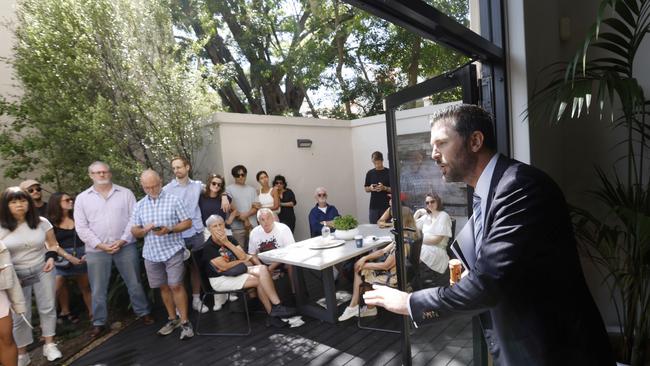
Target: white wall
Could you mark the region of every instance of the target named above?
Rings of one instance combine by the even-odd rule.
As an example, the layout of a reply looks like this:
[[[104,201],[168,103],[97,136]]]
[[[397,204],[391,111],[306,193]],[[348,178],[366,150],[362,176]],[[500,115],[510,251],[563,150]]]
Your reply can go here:
[[[354,189],[353,154],[351,146],[350,122],[346,121],[308,119],[309,118],[289,118],[273,116],[243,115],[230,113],[216,113],[206,129],[216,131],[219,143],[212,143],[206,152],[211,156],[196,169],[197,177],[203,178],[209,173],[219,173],[225,175],[227,184],[234,183],[230,171],[236,164],[243,164],[248,170],[247,184],[258,188],[254,175],[260,170],[266,170],[272,179],[275,174],[285,175],[289,186],[296,195],[298,203],[295,209],[297,220],[295,238],[302,239],[309,237],[307,216],[314,203],[314,189],[321,185],[328,189],[330,203],[335,205],[342,214],[351,214],[357,216],[356,197]],[[313,143],[311,149],[297,148],[298,138],[311,139]]]
[[[204,125],[205,146],[198,156],[194,169],[194,178],[203,180],[210,172],[224,175],[228,184],[232,183],[231,168],[241,163],[248,168],[247,184],[258,188],[254,175],[260,170],[266,170],[272,178],[278,173],[285,176],[291,189],[295,192],[298,202],[295,210],[297,218],[295,239],[303,239],[309,236],[307,215],[315,203],[313,194],[316,187],[323,186],[328,189],[330,203],[336,206],[341,214],[352,214],[363,223],[368,223],[369,194],[363,188],[366,172],[373,167],[370,158],[372,152],[377,150],[384,153],[386,167],[388,163],[385,117],[381,115],[350,121],[238,114],[221,112],[213,115],[212,119]],[[446,105],[438,105],[397,112],[398,135],[429,131],[429,114]],[[298,138],[313,140],[312,148],[305,149],[296,147]]]
[[[538,123],[530,126],[531,163],[550,174],[562,188],[569,203],[581,207],[594,210],[599,208],[586,192],[597,188],[597,183],[594,166],[599,166],[609,170],[625,152],[613,146],[622,139],[621,131],[613,131],[610,127],[608,121],[601,121],[592,113],[590,117],[553,124]],[[519,36],[517,32],[524,33],[525,43],[512,42],[510,53],[520,62],[523,51],[526,74],[514,72],[510,75],[514,83],[524,83],[527,75],[528,94],[532,95],[536,83],[545,83],[539,77],[542,68],[554,62],[570,60],[581,45],[589,28],[595,19],[599,1],[587,0],[576,0],[572,1],[552,0],[542,2],[518,0],[508,1],[508,8],[513,11],[523,7],[523,18],[507,20],[511,39]],[[602,283],[602,276],[589,260],[583,260],[583,267],[590,288],[608,325],[616,324],[616,319],[606,287]],[[647,95],[650,90],[650,72],[646,66],[650,61],[650,42],[647,38],[639,52],[635,68],[635,76],[644,87]],[[563,16],[570,20],[571,37],[563,42],[559,37],[559,21]],[[524,23],[523,32],[520,24],[522,19]]]
[[[11,59],[13,56],[13,52],[12,48],[14,44],[13,30],[15,26],[16,18],[15,12],[16,10],[16,0],[2,0],[0,3],[0,58],[7,58]],[[22,95],[22,90],[14,85],[17,83],[13,80],[13,67],[0,60],[0,95],[11,101],[16,100],[15,96]],[[13,180],[5,178],[3,170],[4,163],[0,159],[0,187],[5,187],[18,184],[21,180]],[[0,116],[0,125],[3,126],[8,123],[10,123],[10,119],[4,116]]]

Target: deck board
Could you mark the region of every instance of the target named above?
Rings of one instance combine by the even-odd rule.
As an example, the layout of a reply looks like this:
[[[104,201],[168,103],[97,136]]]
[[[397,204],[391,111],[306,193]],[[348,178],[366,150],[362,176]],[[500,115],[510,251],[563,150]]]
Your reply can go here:
[[[164,322],[165,314],[159,302],[154,311],[157,321],[155,325],[145,326],[140,322],[136,322],[95,349],[74,362],[72,366],[102,365],[111,366],[221,365],[271,365],[275,366],[296,365],[324,366],[329,365],[401,365],[401,336],[397,334],[358,329],[356,317],[341,323],[331,324],[304,317],[305,323],[302,327],[277,329],[265,327],[266,314],[259,312],[251,312],[252,334],[245,337],[197,336],[187,341],[179,341],[179,330],[166,337],[158,337],[155,333]],[[411,337],[413,365],[442,365],[459,366],[472,364],[472,327],[470,317],[465,317],[415,329]],[[236,310],[242,307],[237,302],[226,305],[220,312],[210,312],[202,316],[202,331],[213,330],[207,328],[227,324],[234,328],[242,328],[245,324],[244,315]],[[397,329],[400,323],[399,318],[381,309],[375,320],[364,318],[364,324]],[[316,286],[310,293],[321,294],[316,285],[318,277],[307,275],[308,287]],[[193,312],[190,319],[195,322],[197,313]]]

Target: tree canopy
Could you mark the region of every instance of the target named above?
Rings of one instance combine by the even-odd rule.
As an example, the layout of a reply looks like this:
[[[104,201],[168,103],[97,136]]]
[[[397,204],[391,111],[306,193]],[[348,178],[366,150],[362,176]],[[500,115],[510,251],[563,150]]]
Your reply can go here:
[[[466,62],[466,58],[432,42],[427,42],[403,29],[369,15],[338,0],[326,1],[302,0],[225,0],[219,1],[173,0],[174,23],[184,33],[177,38],[181,44],[196,51],[206,76],[217,91],[224,109],[231,112],[282,115],[296,115],[306,114],[316,117],[354,118],[382,113],[384,96],[406,86],[455,68]],[[429,2],[463,24],[468,25],[468,4],[466,0],[434,0]]]
[[[74,191],[86,186],[85,167],[96,159],[104,160],[112,166],[117,179],[137,188],[136,175],[144,166],[166,172],[170,156],[181,155],[190,159],[201,143],[200,119],[217,109],[241,113],[327,117],[349,119],[383,113],[384,97],[404,87],[453,69],[466,62],[467,58],[337,0],[325,1],[297,0],[24,0],[18,3],[15,56],[11,62],[24,93],[18,102],[12,103],[0,98],[0,113],[14,116],[12,123],[1,125],[0,156],[6,160],[5,175],[16,179],[37,168],[43,181],[54,182],[57,188]],[[428,2],[465,25],[469,23],[467,0],[429,0]],[[453,93],[435,97],[435,102],[458,98]]]
[[[174,41],[171,13],[167,2],[160,0],[23,0],[18,4],[15,55],[11,62],[24,92],[18,103],[10,103],[3,99],[0,111],[15,117],[11,123],[3,125],[0,140],[0,154],[8,163],[4,174],[14,178],[37,167],[42,173],[41,180],[55,183],[56,188],[76,191],[87,185],[86,168],[93,160],[106,160],[120,180],[137,188],[135,177],[145,167],[167,170],[169,158],[180,154],[190,159],[201,141],[199,126],[202,117],[212,110],[209,87]]]

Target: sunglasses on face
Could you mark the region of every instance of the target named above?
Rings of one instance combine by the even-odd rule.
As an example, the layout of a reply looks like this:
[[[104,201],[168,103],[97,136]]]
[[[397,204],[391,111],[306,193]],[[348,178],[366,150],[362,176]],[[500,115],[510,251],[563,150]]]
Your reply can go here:
[[[72,198],[66,198],[68,199],[63,199],[62,202],[71,203],[74,201]]]
[[[35,188],[30,188],[28,189],[28,193],[32,193],[36,191],[37,192],[41,192],[42,190],[42,188],[40,187],[33,187]]]
[[[274,185],[277,185],[284,184],[284,183],[280,181],[276,181],[275,183],[274,181]]]
[[[220,186],[223,184],[220,182],[213,181],[212,183],[211,181],[211,185],[214,186]]]
[[[239,173],[232,175],[236,178],[244,177],[247,175],[244,173]]]
[[[319,197],[327,197],[327,194],[325,193],[320,193],[316,195]]]
[[[425,202],[427,205],[432,204],[436,201],[425,201]]]

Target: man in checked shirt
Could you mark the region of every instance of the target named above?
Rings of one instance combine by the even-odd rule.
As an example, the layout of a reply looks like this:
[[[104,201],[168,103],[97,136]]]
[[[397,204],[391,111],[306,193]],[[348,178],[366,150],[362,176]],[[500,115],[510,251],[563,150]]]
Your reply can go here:
[[[133,226],[131,232],[136,238],[144,238],[143,254],[148,280],[151,288],[160,288],[162,299],[168,314],[168,322],[158,331],[159,335],[170,335],[176,328],[181,327],[180,339],[185,340],[193,337],[194,333],[191,324],[188,319],[188,298],[183,284],[184,270],[184,263],[183,258],[185,246],[181,233],[191,227],[192,221],[182,201],[178,198],[168,193],[162,191],[162,181],[158,173],[149,169],[142,173],[140,179],[142,187],[147,195],[137,202],[132,219]],[[178,308],[180,319],[175,315]]]

